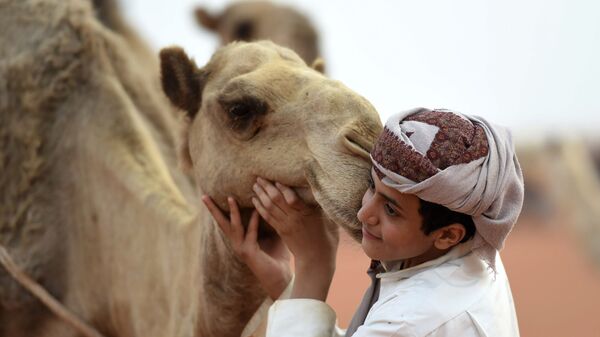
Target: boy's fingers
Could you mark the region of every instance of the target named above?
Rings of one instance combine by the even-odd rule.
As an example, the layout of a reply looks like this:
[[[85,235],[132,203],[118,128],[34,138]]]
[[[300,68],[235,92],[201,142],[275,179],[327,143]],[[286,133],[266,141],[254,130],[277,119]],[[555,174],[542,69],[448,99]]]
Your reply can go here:
[[[278,182],[276,182],[275,186],[277,187],[283,196],[287,204],[291,206],[296,209],[296,208],[301,207],[301,201],[296,192],[291,188]]]
[[[258,198],[254,197],[253,196],[251,200],[256,210],[264,220],[270,223],[273,220],[270,215],[260,202]]]
[[[274,203],[279,207],[281,208],[287,206],[285,203],[285,200],[283,196],[277,187],[270,182],[262,178],[258,177],[257,182],[263,189],[267,194],[273,203]]]
[[[261,203],[258,198],[254,197],[252,199],[253,206],[254,205],[256,210],[264,220],[270,224],[274,229],[278,230],[278,223],[272,216],[264,207]]]
[[[202,200],[213,217],[219,226],[228,237],[230,233],[229,223],[228,219],[224,216],[220,209],[215,205],[212,199],[208,195],[202,196]]]
[[[230,207],[230,220],[232,223],[241,224],[241,218],[239,210],[237,203],[232,197],[228,197],[227,199]]]
[[[239,250],[240,257],[247,262],[248,266],[252,269],[252,265],[256,262],[253,257],[256,253],[256,250],[258,245],[257,241],[257,237],[259,218],[258,212],[255,209],[252,214],[243,240],[240,245]]]
[[[286,213],[282,210],[273,202],[269,196],[259,184],[254,184],[253,189],[257,196],[258,200],[261,204],[264,210],[270,214],[270,218],[278,220],[284,218]],[[260,215],[264,218],[263,214]]]
[[[245,243],[249,245],[252,245],[257,244],[258,229],[259,221],[260,218],[257,210],[254,210],[251,216],[246,235],[245,239]]]
[[[230,208],[230,216],[232,233],[232,237],[236,244],[242,244],[244,235],[244,230],[241,223],[241,218],[238,205],[232,197],[228,197],[228,201]]]

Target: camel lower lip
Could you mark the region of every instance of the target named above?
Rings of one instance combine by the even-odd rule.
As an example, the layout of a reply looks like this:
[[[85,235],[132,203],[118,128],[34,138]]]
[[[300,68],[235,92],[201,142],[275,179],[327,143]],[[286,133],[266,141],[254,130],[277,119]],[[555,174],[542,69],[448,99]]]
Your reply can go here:
[[[378,237],[374,235],[369,232],[363,227],[362,229],[363,237],[364,237],[371,240],[376,240],[381,241],[381,238]]]

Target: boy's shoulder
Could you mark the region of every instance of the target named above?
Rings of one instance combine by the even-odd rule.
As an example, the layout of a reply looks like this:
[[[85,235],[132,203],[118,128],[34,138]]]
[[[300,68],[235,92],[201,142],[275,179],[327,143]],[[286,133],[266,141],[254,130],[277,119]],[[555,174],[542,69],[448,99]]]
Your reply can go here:
[[[471,253],[460,258],[451,260],[424,270],[406,278],[382,278],[380,299],[373,307],[370,314],[374,318],[392,321],[401,321],[405,325],[411,326],[417,336],[426,334],[454,320],[463,320],[462,324],[468,324],[476,326],[487,326],[491,324],[487,322],[493,315],[510,316],[514,311],[510,290],[499,255],[497,261],[497,272],[495,273],[479,258],[475,254]]]

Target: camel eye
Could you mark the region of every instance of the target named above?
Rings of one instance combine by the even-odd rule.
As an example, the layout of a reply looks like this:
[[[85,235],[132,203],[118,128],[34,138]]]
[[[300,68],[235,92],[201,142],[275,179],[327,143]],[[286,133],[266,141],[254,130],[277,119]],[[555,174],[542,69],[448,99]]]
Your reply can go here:
[[[247,20],[241,22],[237,24],[235,28],[234,35],[235,40],[248,41],[250,41],[252,37],[253,33],[253,25],[251,21]]]
[[[263,114],[266,110],[266,103],[261,100],[254,97],[245,97],[226,104],[225,102],[226,110],[228,113],[231,120],[235,122],[242,122],[251,118],[257,115]]]
[[[240,104],[234,104],[234,105],[230,107],[229,112],[230,116],[235,119],[238,118],[242,118],[250,113],[250,108],[248,105]]]
[[[227,117],[230,129],[236,133],[236,137],[243,139],[248,139],[256,135],[257,131],[260,127],[260,122],[262,118],[268,111],[268,107],[267,103],[257,97],[251,96],[245,96],[227,100],[229,99],[222,98],[220,102]]]

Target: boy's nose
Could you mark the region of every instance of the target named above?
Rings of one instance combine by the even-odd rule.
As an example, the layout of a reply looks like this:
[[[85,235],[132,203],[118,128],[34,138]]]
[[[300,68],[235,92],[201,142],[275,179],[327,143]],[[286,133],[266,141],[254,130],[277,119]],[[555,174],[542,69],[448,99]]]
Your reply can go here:
[[[365,223],[370,226],[374,226],[378,224],[378,218],[374,216],[370,216]]]
[[[370,226],[373,226],[378,224],[378,219],[376,215],[374,213],[372,209],[372,202],[367,201],[367,202],[363,204],[357,215],[357,217],[360,221],[361,223],[366,224]]]

